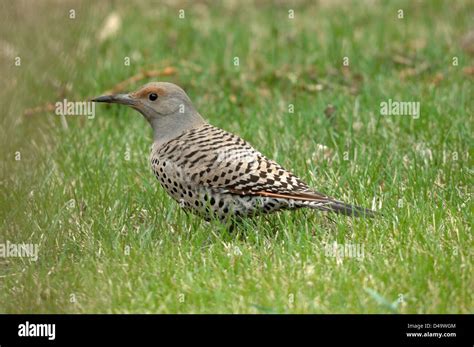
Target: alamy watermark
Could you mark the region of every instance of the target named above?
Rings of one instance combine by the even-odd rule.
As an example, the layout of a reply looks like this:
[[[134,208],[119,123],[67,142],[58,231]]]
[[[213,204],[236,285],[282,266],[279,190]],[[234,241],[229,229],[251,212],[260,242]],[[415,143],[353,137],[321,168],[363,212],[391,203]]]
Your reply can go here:
[[[55,323],[47,323],[41,324],[35,323],[31,323],[27,320],[24,324],[19,324],[18,329],[18,337],[46,337],[50,340],[55,340]]]
[[[0,243],[0,258],[11,258],[9,257],[29,258],[33,261],[38,261],[38,251],[39,247],[38,244],[32,244],[20,243],[22,244],[11,243],[9,240],[4,243]]]
[[[252,153],[246,150],[241,151],[225,150],[219,150],[218,157],[217,155],[216,162],[228,162],[235,163],[235,162],[248,163],[246,164],[253,162],[257,159],[254,153]]]
[[[382,101],[380,104],[380,114],[384,116],[410,116],[414,119],[418,119],[420,116],[420,102],[414,101],[395,101],[391,99],[386,100],[388,101]]]
[[[355,258],[359,260],[363,259],[365,255],[364,252],[364,244],[351,244],[353,243],[340,244],[336,242],[325,244],[325,256],[329,257],[340,258]]]
[[[87,116],[89,120],[95,118],[95,103],[90,101],[77,101],[75,102],[64,99],[55,103],[55,114],[62,116]]]

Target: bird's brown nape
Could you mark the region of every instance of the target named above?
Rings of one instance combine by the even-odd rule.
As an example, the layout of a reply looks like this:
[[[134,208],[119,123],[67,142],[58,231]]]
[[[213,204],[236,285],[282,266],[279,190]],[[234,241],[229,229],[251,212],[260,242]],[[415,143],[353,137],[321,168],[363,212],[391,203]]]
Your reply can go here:
[[[149,86],[142,88],[137,91],[130,94],[131,96],[138,99],[146,97],[151,93],[155,93],[160,96],[164,96],[166,95],[166,91],[162,88],[161,88],[154,86]]]

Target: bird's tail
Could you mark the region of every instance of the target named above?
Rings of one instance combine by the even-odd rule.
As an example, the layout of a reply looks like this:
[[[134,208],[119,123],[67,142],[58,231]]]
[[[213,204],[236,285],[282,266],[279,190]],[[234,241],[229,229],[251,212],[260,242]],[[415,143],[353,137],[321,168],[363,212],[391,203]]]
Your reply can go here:
[[[262,191],[254,192],[246,192],[234,190],[233,193],[241,195],[249,195],[269,197],[283,200],[288,203],[288,208],[296,208],[307,207],[323,211],[327,211],[345,215],[347,216],[362,217],[374,217],[379,214],[372,210],[357,206],[348,204],[318,192],[312,191],[302,191],[291,193],[278,193]]]
[[[329,200],[324,202],[320,202],[312,201],[307,204],[308,207],[324,211],[327,211],[348,216],[361,217],[375,217],[377,214],[377,212],[366,208],[345,203],[340,201],[334,200]]]

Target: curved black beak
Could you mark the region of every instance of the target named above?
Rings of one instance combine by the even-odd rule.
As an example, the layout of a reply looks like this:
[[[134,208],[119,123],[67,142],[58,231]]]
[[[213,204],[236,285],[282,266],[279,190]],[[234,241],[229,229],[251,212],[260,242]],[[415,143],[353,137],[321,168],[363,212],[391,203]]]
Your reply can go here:
[[[115,103],[119,104],[130,105],[135,105],[136,102],[137,101],[128,94],[117,94],[115,95],[110,95],[100,96],[92,99],[93,102]]]

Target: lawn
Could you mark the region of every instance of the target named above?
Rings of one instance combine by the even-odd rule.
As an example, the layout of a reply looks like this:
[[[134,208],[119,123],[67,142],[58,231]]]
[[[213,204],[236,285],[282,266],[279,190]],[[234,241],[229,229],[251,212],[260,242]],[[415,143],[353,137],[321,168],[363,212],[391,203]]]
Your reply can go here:
[[[238,2],[120,1],[112,2],[0,1],[0,61],[3,86],[0,96],[3,115],[1,119],[0,244],[34,244],[39,258],[0,256],[0,313],[473,313],[472,151],[474,44],[472,19],[473,1],[323,1]],[[148,158],[152,139],[151,128],[136,111],[115,105],[96,105],[95,116],[57,116],[49,103],[86,100],[110,90],[133,90],[152,80],[170,81],[184,88],[202,115],[212,124],[241,136],[263,153],[288,168],[318,190],[352,203],[382,211],[376,218],[351,218],[305,210],[275,214],[245,222],[232,232],[216,222],[208,223],[185,213],[164,192],[150,170]],[[381,104],[390,100],[420,103],[420,115],[382,115]]]

